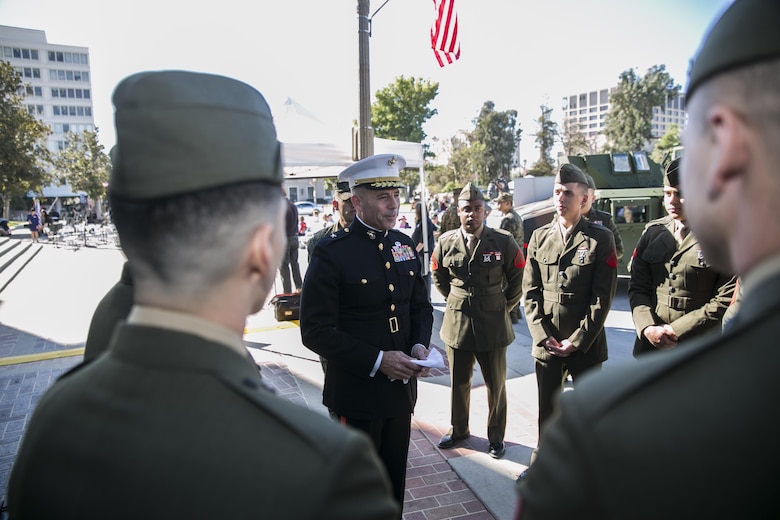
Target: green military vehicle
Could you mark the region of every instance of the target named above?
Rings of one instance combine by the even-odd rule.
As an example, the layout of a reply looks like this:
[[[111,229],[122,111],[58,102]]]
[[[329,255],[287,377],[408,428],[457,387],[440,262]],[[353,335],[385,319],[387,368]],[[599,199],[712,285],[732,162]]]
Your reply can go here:
[[[570,156],[563,156],[558,162],[574,164],[593,177],[596,185],[596,197],[595,208],[610,213],[622,238],[624,246],[624,254],[618,265],[618,276],[629,276],[627,266],[635,246],[647,223],[666,214],[663,205],[663,169],[659,164],[651,160],[645,151],[636,152]],[[525,241],[529,239],[533,230],[549,222],[555,213],[552,198],[543,201],[531,203],[517,208],[524,225]]]

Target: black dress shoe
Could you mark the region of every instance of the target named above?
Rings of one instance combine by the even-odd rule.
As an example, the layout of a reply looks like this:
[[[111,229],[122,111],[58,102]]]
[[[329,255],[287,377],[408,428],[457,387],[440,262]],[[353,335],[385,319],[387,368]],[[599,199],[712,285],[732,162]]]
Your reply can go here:
[[[448,449],[452,448],[459,442],[468,438],[470,434],[466,434],[461,436],[455,436],[451,433],[447,433],[441,438],[437,446],[442,449]]]
[[[505,447],[503,442],[499,443],[490,443],[488,453],[492,458],[496,459],[500,459],[505,453]]]

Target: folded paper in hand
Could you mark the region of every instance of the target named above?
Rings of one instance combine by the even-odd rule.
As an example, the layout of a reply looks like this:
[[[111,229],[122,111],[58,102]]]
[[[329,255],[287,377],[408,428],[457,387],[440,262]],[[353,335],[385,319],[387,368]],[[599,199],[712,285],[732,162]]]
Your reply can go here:
[[[419,360],[421,359],[412,359],[411,361],[416,364],[423,367],[444,369],[445,367],[444,361],[442,356],[438,349],[434,347],[429,349],[429,353],[427,359]]]

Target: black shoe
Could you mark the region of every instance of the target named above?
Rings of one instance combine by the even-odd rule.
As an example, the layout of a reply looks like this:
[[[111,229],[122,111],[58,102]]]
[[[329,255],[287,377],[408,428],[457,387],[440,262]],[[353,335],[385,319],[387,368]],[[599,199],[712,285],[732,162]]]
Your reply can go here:
[[[447,433],[441,438],[437,446],[442,449],[448,449],[452,448],[459,442],[468,438],[471,435],[467,434],[460,436],[455,436],[451,433]]]
[[[505,446],[503,442],[498,443],[490,443],[488,453],[491,457],[495,459],[499,459],[504,456],[505,452]]]
[[[527,468],[519,474],[516,480],[519,481],[523,480],[527,477],[528,473],[528,468]]]

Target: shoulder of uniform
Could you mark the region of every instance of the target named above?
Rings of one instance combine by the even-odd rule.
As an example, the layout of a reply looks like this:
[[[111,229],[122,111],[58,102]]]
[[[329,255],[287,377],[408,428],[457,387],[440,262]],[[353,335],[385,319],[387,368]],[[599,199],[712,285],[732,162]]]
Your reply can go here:
[[[514,236],[508,231],[504,229],[498,228],[486,228],[487,231],[488,229],[492,232],[500,236],[502,235],[506,237],[510,237]]]
[[[645,229],[646,230],[654,226],[666,226],[671,220],[671,218],[668,214],[667,216],[652,220],[646,224]]]
[[[598,216],[605,220],[611,220],[612,217],[610,213],[605,211],[596,209],[595,212]]]
[[[450,240],[457,237],[457,233],[459,232],[459,228],[449,230],[444,233],[439,237],[439,238],[440,243],[443,239],[445,241]]]
[[[317,243],[322,245],[323,247],[327,247],[329,245],[345,238],[350,235],[349,227],[343,229],[337,230],[331,230],[325,229],[319,239]]]
[[[591,233],[599,234],[603,234],[607,233],[612,234],[611,230],[610,230],[602,224],[598,223],[588,220],[586,220],[586,226],[589,228]]]

